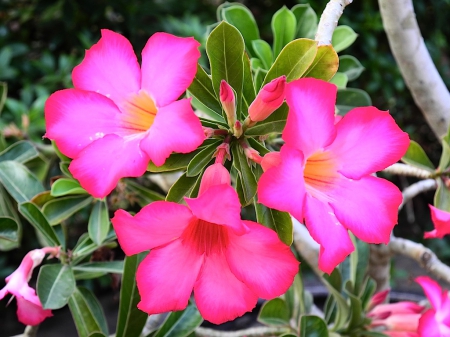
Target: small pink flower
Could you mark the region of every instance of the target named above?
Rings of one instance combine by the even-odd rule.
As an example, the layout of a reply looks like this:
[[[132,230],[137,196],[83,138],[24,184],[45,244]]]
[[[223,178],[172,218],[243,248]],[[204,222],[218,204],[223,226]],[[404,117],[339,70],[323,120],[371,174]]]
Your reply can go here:
[[[220,100],[227,117],[228,125],[232,128],[233,128],[236,121],[236,109],[235,96],[233,90],[229,84],[224,80],[222,80],[220,84]]]
[[[200,312],[205,319],[216,324],[231,320],[254,308],[259,297],[269,299],[283,294],[290,286],[298,270],[298,263],[289,248],[280,241],[275,232],[255,222],[241,220],[240,213],[241,209],[237,194],[230,184],[230,175],[220,162],[207,168],[203,176],[198,197],[193,199],[185,198],[187,206],[169,202],[154,202],[144,208],[133,217],[123,210],[118,210],[112,220],[120,244],[127,256],[151,249],[149,255],[141,262],[137,272],[137,284],[141,298],[138,307],[149,314],[185,309],[193,289],[196,304]]]
[[[381,170],[399,160],[406,151],[409,144],[408,135],[400,130],[388,112],[381,111],[372,106],[352,109],[342,120],[335,124],[335,105],[337,89],[335,85],[317,79],[307,78],[291,82],[286,85],[286,101],[290,109],[286,125],[282,135],[285,143],[282,147],[279,155],[270,156],[271,163],[261,162],[265,170],[258,184],[258,200],[266,206],[291,213],[300,222],[304,221],[314,240],[320,243],[319,268],[328,274],[355,249],[347,231],[351,230],[361,240],[371,243],[389,243],[390,234],[397,221],[397,211],[402,199],[402,195],[396,186],[386,180],[371,176],[375,172]],[[274,166],[278,159],[280,164]]]
[[[450,337],[450,299],[447,291],[443,291],[437,282],[426,276],[422,276],[415,279],[421,285],[432,307],[425,312],[420,319],[418,330],[420,337]]]
[[[256,97],[249,107],[249,115],[252,122],[256,122],[264,120],[277,109],[281,106],[285,98],[286,76],[282,76],[273,80],[264,86],[260,91]]]
[[[177,100],[190,84],[196,73],[196,66],[200,53],[198,49],[199,43],[192,38],[181,38],[165,33],[155,33],[148,41],[142,52],[142,64],[140,65],[129,41],[121,35],[108,30],[102,30],[102,36],[98,43],[88,50],[82,63],[73,70],[72,77],[75,88],[58,91],[51,95],[45,106],[45,116],[47,128],[46,137],[54,140],[62,153],[73,159],[69,169],[73,175],[88,192],[96,197],[104,197],[112,191],[121,177],[136,177],[145,173],[149,160],[158,166],[162,165],[172,152],[188,153],[196,149],[205,138],[201,123],[193,111],[189,99]]]
[[[35,267],[41,264],[46,252],[56,257],[59,253],[59,247],[44,247],[46,248],[32,250],[26,254],[18,268],[10,275],[5,279],[7,284],[4,288],[0,290],[0,301],[8,294],[14,295],[17,300],[17,315],[20,322],[26,325],[38,325],[48,317],[52,316],[51,310],[44,310],[40,301],[34,289],[29,286],[28,283]]]
[[[435,230],[428,232],[424,233],[424,239],[433,238],[438,238],[442,239],[446,235],[450,234],[450,213],[439,209],[429,204],[431,215],[432,221],[435,227]]]

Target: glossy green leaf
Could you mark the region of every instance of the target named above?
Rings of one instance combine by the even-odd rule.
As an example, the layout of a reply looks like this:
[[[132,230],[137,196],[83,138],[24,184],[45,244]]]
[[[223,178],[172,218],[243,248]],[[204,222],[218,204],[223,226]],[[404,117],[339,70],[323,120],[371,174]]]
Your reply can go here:
[[[339,112],[339,115],[345,115],[347,112],[356,107],[371,106],[372,102],[370,96],[364,91],[360,89],[352,88],[347,88],[345,89],[339,89],[337,95],[336,106]]]
[[[293,225],[292,220],[289,213],[283,212],[269,208],[259,203],[255,203],[256,210],[257,222],[263,224],[263,225],[276,231],[281,241],[287,245],[291,245],[293,241]]]
[[[0,163],[0,181],[11,196],[15,199],[17,203],[20,203],[31,200],[35,195],[44,191],[44,188],[41,183],[23,164],[13,161],[4,161]]]
[[[410,144],[406,153],[401,160],[406,163],[413,166],[432,172],[436,171],[435,170],[434,165],[428,157],[423,149],[416,141],[410,140]]]
[[[58,309],[63,307],[68,303],[69,299],[76,289],[75,280],[73,272],[70,266],[59,264],[53,264],[49,265],[45,265],[40,268],[39,275],[37,281],[37,293],[44,309]]]
[[[276,58],[279,55],[284,46],[286,46],[290,41],[294,40],[297,26],[296,18],[294,14],[285,6],[284,6],[276,12],[272,17],[271,26],[274,40],[273,45],[273,53]]]
[[[7,98],[7,83],[5,82],[0,82],[0,114],[2,111]]]
[[[259,91],[263,84],[264,80],[267,75],[268,71],[261,68],[258,69],[256,69],[254,77],[254,83],[256,91],[260,92]]]
[[[327,337],[329,336],[328,332],[328,328],[324,320],[317,316],[302,316],[300,323],[300,337]]]
[[[180,202],[184,200],[183,198],[191,192],[197,179],[197,177],[188,177],[185,172],[172,186],[169,190],[168,193],[166,197],[166,201],[170,201],[179,203]]]
[[[241,180],[245,201],[244,206],[249,204],[252,200],[256,193],[257,185],[256,179],[248,162],[248,160],[240,146],[235,143],[231,148],[232,157],[233,161],[233,165],[237,170]]]
[[[296,34],[296,38],[305,38],[314,39],[317,30],[318,24],[318,19],[317,15],[314,11],[309,4],[298,4],[291,8],[291,12],[295,15],[297,23]]]
[[[288,113],[288,107],[286,103],[282,103],[284,104],[269,116],[269,117],[246,130],[245,134],[248,136],[260,136],[272,133],[282,133],[283,130],[286,124],[287,117]]]
[[[252,14],[249,9],[244,6],[237,5],[233,5],[222,10],[222,15],[225,21],[236,27],[240,32],[244,39],[245,45],[250,54],[251,55],[255,55],[252,46],[252,41],[259,39],[259,31],[255,20]]]
[[[318,50],[316,41],[305,39],[298,39],[287,44],[278,56],[264,79],[263,85],[285,74],[288,82],[300,78],[306,72],[313,62]]]
[[[69,306],[79,337],[86,337],[90,336],[94,333],[103,333],[104,335],[108,335],[106,320],[102,309],[98,301],[88,289],[81,287],[77,287],[69,299]]]
[[[42,211],[52,226],[60,223],[68,218],[78,211],[82,209],[91,203],[93,199],[91,196],[66,196],[56,199],[52,200],[44,205],[42,208]]]
[[[219,139],[205,148],[194,156],[189,164],[188,164],[186,173],[187,177],[193,177],[198,175],[206,166],[212,159],[213,154],[216,152],[217,148],[223,141]]]
[[[171,312],[165,321],[155,334],[154,337],[188,337],[203,321],[202,317],[195,306],[196,305],[190,304],[187,308],[182,311]]]
[[[271,300],[264,303],[258,316],[258,321],[262,323],[267,325],[284,326],[288,326],[290,317],[289,314],[289,309],[286,303],[282,298],[276,298]]]
[[[347,75],[349,81],[357,79],[364,70],[365,69],[359,61],[359,60],[354,57],[355,56],[348,55],[344,55],[339,57],[339,67],[338,71]]]
[[[60,178],[53,183],[51,187],[51,195],[55,197],[68,195],[81,194],[88,194],[88,192],[80,186],[79,182],[73,179],[67,178]]]
[[[6,240],[12,242],[18,242],[19,236],[19,225],[14,218],[10,217],[2,216],[0,216],[0,239],[2,240]]]
[[[338,53],[353,44],[353,43],[356,39],[358,35],[358,34],[355,33],[353,29],[347,26],[343,25],[341,25],[336,28],[333,33],[332,40],[332,45],[336,51]]]
[[[20,141],[13,144],[9,147],[0,153],[0,162],[9,160],[21,163],[25,163],[30,160],[37,157],[39,153],[35,147],[31,142],[25,141]]]
[[[338,88],[339,89],[345,89],[347,85],[348,81],[348,78],[346,74],[344,73],[337,72],[329,82],[335,84]]]
[[[148,315],[137,308],[137,305],[140,300],[140,298],[136,283],[136,270],[140,263],[147,254],[147,252],[142,253],[131,256],[125,258],[122,280],[122,284],[120,293],[119,312],[117,322],[116,337],[139,337],[142,331],[148,316]]]
[[[244,76],[243,91],[243,102],[241,111],[238,117],[243,121],[248,114],[248,108],[254,100],[256,96],[252,73],[251,71],[250,60],[247,54],[244,54],[243,57]]]
[[[89,235],[93,242],[97,244],[97,245],[101,245],[106,238],[110,228],[110,223],[107,204],[105,200],[98,200],[94,205],[91,212],[89,219],[88,226],[88,231]]]
[[[143,207],[155,201],[165,200],[165,198],[163,195],[141,185],[134,180],[130,179],[125,180],[127,190],[137,199],[137,203],[142,207]]]
[[[19,211],[25,219],[27,219],[45,238],[48,242],[48,245],[57,246],[61,245],[59,240],[54,229],[50,225],[48,221],[44,215],[37,206],[30,202],[24,202],[19,205]]]
[[[308,69],[301,77],[311,77],[328,81],[335,75],[338,69],[339,63],[339,59],[337,54],[331,46],[328,45],[318,46],[317,53],[313,61]]]
[[[271,47],[266,41],[262,40],[254,40],[252,43],[253,50],[254,50],[257,57],[261,60],[263,67],[263,68],[268,70],[271,66],[273,62],[273,53]]]

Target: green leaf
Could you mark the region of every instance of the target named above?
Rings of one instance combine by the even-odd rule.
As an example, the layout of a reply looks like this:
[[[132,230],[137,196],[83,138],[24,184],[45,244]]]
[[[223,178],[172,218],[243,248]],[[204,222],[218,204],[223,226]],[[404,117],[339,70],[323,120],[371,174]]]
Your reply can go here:
[[[108,211],[108,207],[106,201],[107,200],[98,200],[94,205],[89,218],[88,227],[88,231],[89,235],[93,242],[100,246],[106,238],[110,228],[110,223]]]
[[[276,231],[278,235],[279,239],[287,245],[291,245],[293,241],[293,225],[292,220],[289,213],[283,212],[269,208],[259,203],[255,203],[257,222],[263,224],[263,225]]]
[[[345,288],[345,292],[350,300],[350,318],[347,324],[349,330],[357,328],[362,326],[364,322],[365,316],[363,315],[362,308],[361,300],[354,294],[352,285],[351,281],[347,281]]]
[[[39,153],[32,143],[25,141],[18,141],[0,153],[0,162],[9,160],[21,163],[23,164],[32,159],[38,157]]]
[[[346,74],[344,73],[337,72],[329,82],[335,84],[338,88],[339,89],[345,89],[347,85],[348,81],[348,78]]]
[[[213,154],[216,152],[217,148],[223,141],[219,139],[214,142],[195,155],[187,167],[186,177],[192,177],[197,176],[206,166],[212,159]]]
[[[90,255],[91,253],[99,248],[89,237],[88,233],[83,233],[80,237],[72,252],[72,261],[73,265],[77,265],[80,261],[84,260],[86,256]],[[116,244],[115,241],[117,238],[114,231],[110,231],[105,241],[102,246],[106,245],[111,246]]]
[[[257,91],[259,91],[262,86],[264,79],[267,75],[268,71],[261,68],[257,69],[256,69],[254,77],[254,84]]]
[[[24,202],[19,205],[19,211],[25,219],[27,219],[47,240],[49,245],[53,246],[57,246],[61,245],[61,244],[54,230],[50,225],[48,221],[44,215],[37,207],[37,206],[30,202]]]
[[[258,321],[262,323],[262,324],[280,326],[289,326],[289,320],[290,318],[289,313],[289,309],[286,303],[282,298],[276,298],[269,301],[266,301],[262,307],[260,312],[258,316]]]
[[[317,53],[313,61],[308,70],[304,73],[302,77],[312,77],[323,80],[328,81],[335,75],[338,69],[339,63],[339,59],[337,54],[331,46],[328,45],[318,46]]]
[[[5,240],[12,242],[18,242],[19,238],[19,225],[14,218],[6,216],[0,216],[0,239]]]
[[[61,152],[58,148],[54,140],[51,141],[56,154],[60,159],[63,162],[70,162],[71,160],[70,158],[61,153]]]
[[[338,269],[334,269],[331,275],[324,275],[322,279],[323,282],[336,302],[337,308],[336,316],[335,321],[335,329],[337,330],[341,328],[345,325],[350,314],[350,308],[343,296],[342,297],[341,290],[342,280]]]
[[[404,162],[410,165],[426,170],[430,172],[434,172],[435,170],[434,165],[428,157],[423,149],[417,142],[411,140],[406,154],[400,159]]]
[[[295,15],[285,6],[284,6],[274,14],[272,18],[271,25],[274,40],[273,45],[273,53],[276,58],[279,55],[284,46],[293,40],[294,40],[296,31],[297,24]]]
[[[185,172],[172,186],[169,190],[167,195],[166,197],[166,201],[170,201],[179,203],[179,202],[183,201],[183,197],[189,194],[192,190],[197,179],[197,177],[188,177]]]
[[[81,264],[73,267],[74,274],[76,280],[97,278],[103,275],[111,273],[116,274],[123,274],[124,262],[122,261],[108,261],[106,262],[93,262]]]
[[[356,39],[358,35],[358,34],[355,33],[353,29],[347,26],[343,25],[341,25],[336,28],[333,33],[332,40],[332,45],[337,53],[338,53],[353,44],[353,43]]]
[[[238,144],[231,145],[231,150],[233,162],[233,165],[237,170],[241,180],[245,201],[244,206],[250,204],[252,200],[256,193],[257,185],[256,179],[248,162],[248,160],[244,153],[242,149]]]
[[[252,73],[251,71],[250,60],[247,54],[244,54],[243,57],[244,74],[243,93],[243,103],[244,107],[241,109],[239,117],[243,120],[247,116],[248,112],[248,108],[254,100],[256,96]]]
[[[88,289],[81,287],[75,288],[75,290],[69,300],[69,306],[79,337],[86,337],[90,336],[94,333],[103,333],[104,335],[108,335],[106,320],[102,309],[98,301]]]
[[[155,201],[160,201],[166,199],[163,195],[143,186],[131,179],[126,179],[125,181],[126,187],[133,195],[137,200],[139,206],[143,207]]]
[[[344,55],[339,57],[339,67],[338,71],[347,75],[349,81],[357,79],[364,70],[365,69],[359,61],[359,60],[354,57],[355,56],[348,55]]]
[[[361,296],[360,296],[362,304],[362,306],[367,312],[370,301],[376,290],[376,285],[377,287],[376,281],[369,277],[367,277],[365,283],[361,292]]]
[[[264,79],[263,86],[279,76],[285,75],[288,82],[298,79],[306,72],[313,62],[318,50],[316,41],[305,39],[298,39],[287,44],[278,56]]]
[[[311,8],[309,4],[298,4],[291,8],[291,12],[295,15],[297,23],[296,34],[296,38],[305,38],[314,39],[317,30],[318,24],[318,19],[317,15],[313,9]]]
[[[436,180],[438,186],[434,196],[434,206],[440,209],[445,211],[450,212],[450,191],[443,180],[441,178]]]
[[[78,211],[85,207],[91,203],[93,199],[91,196],[68,196],[52,200],[45,204],[42,208],[43,213],[49,221],[52,226],[60,223],[68,218]]]
[[[269,117],[253,126],[245,131],[245,135],[250,136],[260,136],[265,135],[271,133],[282,133],[283,130],[286,124],[287,117],[288,113],[288,107],[286,103],[282,103],[284,104],[269,116]]]
[[[5,82],[0,82],[0,114],[2,111],[7,98],[7,83]]]
[[[59,165],[61,172],[67,176],[68,177],[72,179],[74,179],[73,175],[71,173],[68,168],[70,164],[70,162],[60,162]]]
[[[123,275],[122,278],[122,284],[120,293],[119,312],[117,322],[116,337],[139,337],[145,325],[148,315],[137,308],[137,305],[140,299],[136,283],[136,271],[138,266],[147,254],[147,252],[142,253],[131,256],[125,258]]]
[[[37,293],[44,309],[59,309],[63,307],[68,303],[69,299],[76,289],[75,280],[73,272],[70,266],[59,264],[53,264],[49,265],[45,265],[40,268],[39,275],[37,281]]]
[[[300,337],[329,337],[327,325],[324,320],[319,317],[315,316],[302,316],[300,323]]]
[[[80,186],[79,182],[73,179],[67,178],[60,178],[53,183],[51,187],[51,195],[55,197],[68,195],[79,194],[88,194],[88,192]]]
[[[223,9],[222,11],[222,15],[225,21],[226,21],[237,28],[243,36],[247,50],[248,50],[250,55],[255,55],[254,51],[252,47],[252,41],[259,39],[259,31],[255,20],[252,14],[249,9],[244,6],[236,5],[231,6]]]
[[[347,112],[356,107],[371,106],[372,102],[370,96],[364,91],[360,89],[352,88],[347,88],[345,89],[339,89],[337,95],[336,106],[339,111],[339,115],[345,115]]]
[[[202,317],[195,306],[196,305],[190,304],[187,308],[182,311],[171,312],[165,321],[153,337],[188,337],[203,321]]]
[[[253,50],[254,50],[257,57],[261,60],[263,67],[263,68],[268,70],[271,66],[273,62],[273,55],[272,50],[270,46],[266,41],[262,40],[254,40],[252,43]]]
[[[220,94],[220,83],[223,79],[233,88],[236,94],[235,98],[238,106],[238,111],[240,110],[243,82],[244,71],[243,66],[243,56],[245,48],[243,39],[239,31],[233,26],[225,22],[221,22],[211,33],[206,42],[206,51],[210,61],[212,84],[217,98]]]
[[[17,203],[20,203],[31,200],[35,195],[44,191],[44,189],[41,183],[23,164],[13,161],[4,161],[0,163],[0,181],[11,196],[15,199]]]

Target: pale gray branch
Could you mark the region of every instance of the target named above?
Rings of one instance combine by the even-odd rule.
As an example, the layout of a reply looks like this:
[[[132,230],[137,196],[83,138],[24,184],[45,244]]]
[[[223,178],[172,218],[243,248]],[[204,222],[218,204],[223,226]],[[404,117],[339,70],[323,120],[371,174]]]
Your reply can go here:
[[[331,43],[333,33],[337,25],[339,19],[343,13],[344,8],[354,0],[332,0],[328,2],[321,16],[319,23],[317,32],[315,38],[319,45],[330,45]]]
[[[419,178],[426,179],[431,177],[432,176],[432,172],[412,166],[405,164],[400,163],[396,163],[384,169],[383,172],[399,175],[408,176],[413,176]]]
[[[264,326],[260,327],[250,328],[246,329],[237,331],[220,331],[207,328],[199,327],[195,330],[195,335],[198,337],[255,337],[270,336],[279,335],[286,332],[289,332],[289,328],[284,327],[267,327]]]
[[[404,189],[402,193],[403,197],[403,199],[402,203],[399,207],[399,210],[409,201],[419,194],[427,191],[432,190],[437,188],[437,183],[435,179],[425,179],[427,180],[422,180]]]

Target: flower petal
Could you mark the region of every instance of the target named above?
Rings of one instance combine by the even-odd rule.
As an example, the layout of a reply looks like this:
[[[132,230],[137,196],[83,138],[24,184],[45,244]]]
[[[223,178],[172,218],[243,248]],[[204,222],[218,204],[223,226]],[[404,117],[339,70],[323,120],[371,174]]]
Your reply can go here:
[[[39,324],[45,320],[45,318],[53,316],[52,312],[48,309],[44,310],[37,295],[34,294],[34,297],[26,299],[20,296],[16,296],[17,302],[17,315],[19,320],[22,324],[35,326]]]
[[[258,184],[258,201],[268,207],[283,211],[289,212],[301,222],[303,219],[303,206],[305,195],[305,185],[303,176],[304,162],[303,154],[299,151],[284,144],[281,149],[280,155],[282,160],[278,166],[272,166],[263,173]]]
[[[354,251],[354,247],[347,230],[339,222],[329,205],[318,200],[308,195],[305,202],[305,224],[314,240],[320,244],[319,263],[319,268],[326,273],[330,274],[336,266],[344,260],[350,253]]]
[[[204,142],[205,136],[199,119],[194,113],[190,104],[190,99],[184,99],[175,102],[165,107],[159,109],[153,124],[150,128],[147,136],[141,142],[141,147],[149,156],[156,166],[162,166],[172,152],[184,153],[188,153],[194,150]]]
[[[151,314],[182,310],[186,307],[196,280],[199,274],[203,261],[203,255],[199,255],[195,249],[191,249],[189,245],[182,244],[181,240],[176,240],[163,247],[154,249],[149,254],[141,263],[138,268],[136,276],[137,286],[142,300],[138,304],[138,308],[146,313]]]
[[[87,51],[84,60],[72,71],[72,77],[75,88],[90,91],[97,92],[113,100],[119,107],[130,93],[137,93],[140,88],[141,74],[137,58],[133,50],[131,43],[122,35],[106,29],[101,29],[102,36],[98,43],[94,45]]]
[[[259,224],[251,221],[244,221],[248,228],[250,229],[248,233],[240,236],[230,233],[230,237],[229,246],[227,247],[226,256],[230,269],[234,275],[256,293],[260,298],[269,299],[279,296],[287,291],[293,281],[295,276],[298,272],[298,267],[299,263],[292,254],[290,247],[282,243],[274,231]]]
[[[289,107],[289,111],[286,126],[283,132],[282,137],[288,145],[302,151],[305,157],[309,157],[313,153],[325,147],[334,139],[335,135],[334,117],[337,86],[324,81],[312,78],[304,78],[288,83],[286,87],[286,101]]]
[[[109,99],[97,93],[84,91],[75,89],[67,89],[56,92],[49,97],[45,104],[45,116],[47,132],[45,136],[55,141],[60,151],[69,157],[73,158],[77,156],[80,151],[97,139],[101,138],[105,135],[114,133],[119,134],[124,134],[125,130],[121,129],[119,120],[120,112],[116,105]]]
[[[111,220],[117,235],[119,243],[125,254],[129,256],[160,246],[164,245],[180,237],[182,233],[189,223],[193,216],[191,212],[186,206],[171,202],[160,201],[156,201],[144,207],[133,217],[127,212],[121,209],[116,211],[114,216]]]
[[[220,324],[234,319],[241,316],[255,307],[258,296],[242,282],[235,277],[231,272],[224,255],[212,254],[205,258],[204,264],[194,288],[194,295],[197,306],[203,318],[215,324]]]
[[[199,195],[203,194],[206,191],[213,186],[225,184],[231,186],[231,180],[230,175],[227,169],[220,163],[216,163],[209,166],[204,172],[200,185],[199,191]]]
[[[80,183],[83,188],[96,198],[102,198],[109,194],[115,187],[120,179],[124,177],[138,177],[145,173],[149,160],[145,152],[141,151],[139,144],[140,139],[136,137],[129,139],[125,139],[111,134],[97,140],[82,150],[69,166],[69,170]]]
[[[157,107],[163,107],[175,101],[188,87],[194,79],[197,69],[197,62],[200,57],[200,53],[198,48],[201,44],[193,38],[184,38],[178,37],[165,33],[155,33],[148,41],[142,52],[142,88],[146,90],[155,100]]]
[[[358,180],[353,180],[343,177],[339,180],[337,188],[330,192],[331,199],[330,204],[336,214],[337,218],[344,227],[348,229],[360,239],[369,243],[388,243],[394,226],[397,224],[398,208],[402,201],[402,194],[396,186],[387,180],[370,176],[366,176]]]
[[[374,107],[361,107],[354,109],[347,113],[341,121],[336,126],[337,134],[335,140],[329,148],[336,156],[340,162],[340,172],[349,178],[358,179],[362,176],[381,170],[398,161],[407,151],[409,144],[409,135],[401,130],[387,111],[381,111]]]
[[[426,276],[420,276],[415,279],[416,282],[422,287],[425,294],[434,309],[438,310],[440,309],[442,304],[443,294],[442,290],[438,283],[432,279]]]
[[[424,233],[424,238],[442,238],[446,235],[450,234],[450,213],[439,209],[429,204],[431,215],[432,221],[435,227],[434,231]]]
[[[441,327],[442,325],[437,322],[435,317],[436,313],[434,309],[428,309],[422,316],[419,320],[419,325],[418,330],[419,336],[428,337],[438,337],[449,336],[449,334],[445,335],[441,334]]]

